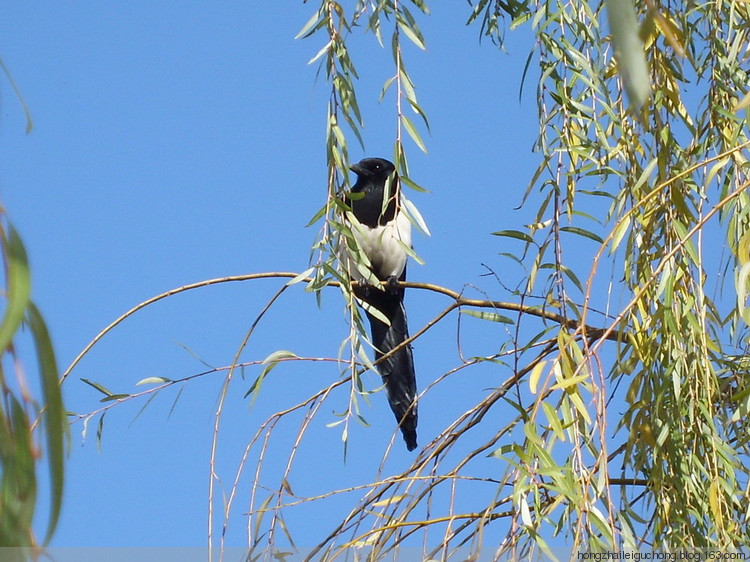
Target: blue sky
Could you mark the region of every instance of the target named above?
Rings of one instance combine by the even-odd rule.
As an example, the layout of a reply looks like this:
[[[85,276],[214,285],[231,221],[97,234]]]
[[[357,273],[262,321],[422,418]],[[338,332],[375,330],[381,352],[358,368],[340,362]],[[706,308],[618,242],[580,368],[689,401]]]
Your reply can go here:
[[[268,271],[303,271],[319,226],[304,227],[326,199],[324,128],[328,86],[308,63],[324,39],[293,40],[315,7],[301,2],[165,3],[30,2],[7,4],[0,25],[0,52],[34,117],[34,131],[26,136],[23,112],[6,80],[1,83],[0,198],[25,241],[33,269],[33,296],[48,321],[63,369],[102,328],[132,306],[166,290],[210,278]],[[407,145],[412,177],[430,192],[408,194],[429,224],[432,237],[416,236],[415,246],[426,265],[410,265],[409,278],[499,299],[508,297],[483,264],[514,285],[520,272],[497,254],[510,248],[490,232],[531,222],[525,211],[515,212],[538,161],[531,150],[537,131],[534,79],[530,79],[519,102],[519,84],[532,42],[528,28],[507,33],[506,53],[479,38],[478,26],[465,27],[471,8],[464,2],[439,2],[420,23],[429,49],[406,48],[406,62],[431,123],[427,156]],[[106,414],[101,451],[94,438],[98,417],[92,418],[84,444],[81,422],[73,424],[64,507],[54,546],[205,546],[212,423],[223,375],[206,376],[185,385],[170,415],[178,389],[164,391],[135,419],[144,401],[119,406]],[[281,282],[255,281],[215,286],[172,297],[136,314],[103,339],[75,369],[63,389],[68,409],[81,414],[98,409],[100,394],[79,379],[95,380],[114,392],[135,393],[137,381],[150,376],[179,378],[206,370],[196,356],[212,366],[228,365],[250,324]],[[371,427],[352,426],[347,460],[343,458],[340,427],[326,428],[347,405],[346,391],[329,399],[313,421],[290,482],[296,494],[311,495],[332,486],[358,485],[374,478],[395,425],[382,394],[374,395],[362,410]],[[243,396],[259,370],[237,377],[230,388],[220,436],[217,473],[228,491],[247,441],[267,416],[341,376],[335,363],[299,363],[275,368],[253,407]],[[321,306],[299,286],[288,289],[260,325],[242,359],[257,360],[280,348],[311,357],[336,357],[347,328],[343,302],[336,290],[324,291]],[[390,51],[359,30],[351,43],[364,122],[365,152],[350,138],[351,157],[391,156],[396,120],[392,96],[377,104],[380,87],[393,72]],[[479,366],[436,387],[420,403],[420,446],[425,444],[490,387],[508,376],[508,369]],[[414,351],[420,389],[459,364],[456,314],[415,342]],[[300,546],[310,546],[348,511],[356,497],[334,499],[323,511],[304,506],[289,516],[289,527]],[[465,356],[493,354],[508,337],[504,326],[463,318],[460,341]],[[406,304],[413,332],[449,304],[443,297],[410,290]],[[231,546],[243,546],[251,466],[244,473],[226,538]],[[289,440],[298,425],[283,426],[265,458],[268,483],[288,458]],[[413,458],[398,438],[385,466],[385,476],[403,470]],[[502,473],[499,461],[489,460],[478,471]],[[487,501],[481,494],[460,499],[467,503]],[[500,408],[489,425],[506,422]]]

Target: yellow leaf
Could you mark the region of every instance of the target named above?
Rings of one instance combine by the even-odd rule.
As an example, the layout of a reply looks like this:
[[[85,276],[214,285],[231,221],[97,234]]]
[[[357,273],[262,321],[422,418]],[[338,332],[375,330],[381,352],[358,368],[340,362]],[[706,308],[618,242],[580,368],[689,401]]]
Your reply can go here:
[[[582,374],[565,379],[561,380],[551,387],[551,389],[565,389],[575,385],[588,379],[590,375],[586,374]]]
[[[750,105],[750,92],[747,94],[734,106],[733,111],[737,112],[745,108],[749,105]]]
[[[528,503],[525,497],[521,497],[520,502],[521,519],[524,524],[525,525],[530,528],[533,528],[533,524]]]
[[[674,19],[654,11],[654,18],[656,25],[665,38],[667,42],[674,50],[677,55],[681,57],[685,56],[684,48],[683,45],[685,41],[684,34]]]
[[[741,267],[737,277],[737,285],[736,289],[737,293],[737,302],[738,308],[745,322],[750,325],[750,308],[745,306],[748,294],[748,279],[750,279],[750,263],[746,263]]]
[[[592,422],[592,421],[587,409],[583,403],[580,395],[576,393],[568,394],[568,397],[574,405],[579,414],[583,417],[589,426]]]
[[[644,423],[637,427],[637,429],[640,438],[650,447],[656,446],[656,440],[650,423]]]
[[[382,507],[387,506],[393,503],[397,503],[406,497],[405,493],[396,496],[390,497],[372,504],[372,507]]]
[[[538,387],[538,383],[542,372],[548,361],[539,361],[532,370],[529,379],[529,384],[530,390],[532,394],[536,394]]]
[[[717,528],[723,528],[723,516],[719,500],[719,494],[717,480],[712,480],[709,487],[709,505]]]

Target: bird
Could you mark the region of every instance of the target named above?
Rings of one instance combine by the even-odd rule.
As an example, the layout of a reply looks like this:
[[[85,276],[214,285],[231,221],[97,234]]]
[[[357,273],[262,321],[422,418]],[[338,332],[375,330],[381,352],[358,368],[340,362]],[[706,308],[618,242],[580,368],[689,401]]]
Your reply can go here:
[[[357,281],[353,288],[355,296],[367,305],[364,309],[369,320],[372,343],[375,349],[376,367],[383,381],[388,401],[409,451],[417,449],[417,411],[416,396],[417,388],[412,349],[409,344],[402,345],[398,350],[381,361],[376,362],[409,338],[404,300],[404,287],[399,285],[399,281],[405,281],[408,252],[411,248],[411,222],[402,207],[400,179],[393,163],[385,159],[368,157],[349,167],[358,177],[345,200],[356,220],[350,226],[358,247],[348,249],[347,267],[351,279]],[[376,287],[368,283],[368,277],[357,266],[357,261],[362,266],[363,261],[377,280],[385,282],[385,286]],[[359,250],[368,260],[355,258]],[[372,312],[373,307],[379,314]]]

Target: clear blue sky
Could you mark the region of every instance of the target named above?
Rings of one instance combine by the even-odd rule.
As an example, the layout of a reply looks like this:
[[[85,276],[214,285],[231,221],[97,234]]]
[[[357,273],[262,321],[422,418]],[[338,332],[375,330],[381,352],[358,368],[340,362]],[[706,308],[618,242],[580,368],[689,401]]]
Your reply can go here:
[[[328,86],[308,63],[324,39],[293,40],[314,9],[313,3],[287,2],[169,3],[34,2],[6,4],[0,24],[0,52],[34,117],[34,131],[27,137],[22,110],[7,81],[2,80],[0,198],[26,243],[33,269],[33,297],[48,320],[62,369],[108,323],[135,304],[171,288],[209,278],[267,271],[303,271],[319,226],[304,227],[326,198],[324,128]],[[528,30],[509,32],[505,53],[478,37],[478,27],[465,27],[471,8],[464,2],[434,2],[432,17],[420,19],[429,50],[406,49],[406,62],[432,126],[427,155],[408,145],[412,177],[431,192],[409,194],[431,227],[432,236],[414,239],[425,266],[410,265],[409,278],[500,299],[508,296],[482,266],[483,262],[514,284],[520,273],[497,255],[509,244],[489,233],[530,223],[526,211],[515,211],[537,163],[531,150],[537,131],[534,80],[529,80],[522,101],[518,99],[523,66],[532,44]],[[170,417],[176,388],[159,395],[134,422],[143,400],[113,409],[106,415],[101,452],[96,449],[96,417],[83,444],[81,422],[74,424],[62,518],[53,546],[203,546],[206,542],[208,464],[213,418],[223,376],[214,375],[186,384]],[[79,379],[93,379],[115,392],[136,392],[135,382],[148,376],[183,377],[206,369],[188,350],[213,366],[228,365],[251,322],[281,282],[224,284],[167,299],[134,316],[101,341],[73,372],[63,389],[68,409],[81,414],[98,408],[100,395]],[[396,425],[381,393],[362,408],[370,427],[352,426],[348,458],[344,462],[340,427],[326,428],[347,405],[347,389],[338,390],[315,417],[290,481],[295,494],[312,495],[331,487],[361,484],[373,479]],[[250,370],[233,381],[223,419],[217,473],[228,490],[247,441],[266,417],[341,376],[333,363],[300,363],[275,369],[253,408],[243,395],[258,372]],[[280,348],[307,356],[336,357],[347,328],[342,299],[335,290],[325,291],[320,308],[312,295],[295,286],[275,305],[254,336],[242,360],[257,360]],[[381,84],[393,73],[390,52],[360,30],[351,47],[365,122],[365,152],[350,139],[351,157],[391,156],[396,123],[392,97],[377,105]],[[420,445],[424,445],[488,389],[509,375],[507,367],[470,369],[428,392],[420,403]],[[455,314],[414,344],[420,389],[459,364]],[[303,507],[289,514],[288,526],[300,546],[312,545],[350,510],[357,496],[346,496],[321,508]],[[492,354],[508,338],[504,326],[463,318],[462,343],[465,356]],[[406,304],[413,332],[449,303],[436,295],[410,290]],[[277,487],[274,470],[284,466],[299,419],[281,428],[266,457],[266,484]],[[251,467],[245,471],[227,535],[229,545],[243,546]],[[399,439],[385,466],[385,476],[402,471],[412,460]],[[497,460],[477,469],[486,476],[505,469]],[[501,408],[488,423],[495,428],[505,421]],[[486,505],[487,497],[465,497],[466,504]]]

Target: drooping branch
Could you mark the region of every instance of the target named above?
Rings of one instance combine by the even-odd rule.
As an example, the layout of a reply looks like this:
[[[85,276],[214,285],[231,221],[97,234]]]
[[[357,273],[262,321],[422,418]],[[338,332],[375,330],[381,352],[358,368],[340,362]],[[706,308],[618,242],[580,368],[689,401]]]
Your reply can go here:
[[[457,291],[431,283],[413,282],[399,282],[400,286],[407,288],[425,290],[444,295],[454,300],[441,317],[460,307],[482,308],[511,311],[530,315],[556,323],[569,329],[584,327],[587,335],[594,339],[602,338],[615,341],[621,338],[621,334],[612,328],[606,329],[582,325],[577,321],[546,309],[512,302],[467,298]],[[262,272],[209,279],[171,289],[141,302],[124,313],[99,332],[74,359],[61,376],[62,383],[86,354],[109,332],[124,321],[139,311],[166,298],[189,291],[219,284],[264,279],[292,279],[288,284],[311,283],[313,279],[294,272]],[[342,283],[332,280],[327,282],[327,286],[339,287]],[[431,326],[426,327],[409,340],[413,340]]]

